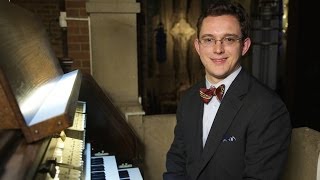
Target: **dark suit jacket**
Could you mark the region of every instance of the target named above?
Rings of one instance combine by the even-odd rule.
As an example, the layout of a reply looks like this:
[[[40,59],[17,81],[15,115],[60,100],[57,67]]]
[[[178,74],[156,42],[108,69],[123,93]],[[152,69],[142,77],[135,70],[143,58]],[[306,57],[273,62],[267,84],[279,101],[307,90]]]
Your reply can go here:
[[[250,75],[242,69],[227,91],[222,101],[211,129],[205,147],[202,146],[202,127],[203,105],[199,95],[199,87],[205,87],[205,80],[190,88],[183,96],[178,106],[174,140],[167,154],[167,160],[166,164],[167,170],[162,177],[166,180],[238,180],[243,179],[278,180],[284,167],[287,157],[287,153],[290,142],[291,132],[291,124],[288,111],[280,98],[272,91],[257,81],[254,77]]]

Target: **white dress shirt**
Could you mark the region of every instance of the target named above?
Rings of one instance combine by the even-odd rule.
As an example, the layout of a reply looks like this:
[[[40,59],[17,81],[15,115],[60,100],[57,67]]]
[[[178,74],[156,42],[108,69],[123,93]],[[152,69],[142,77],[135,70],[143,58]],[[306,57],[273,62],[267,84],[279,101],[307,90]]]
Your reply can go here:
[[[218,100],[215,95],[208,104],[204,104],[203,123],[203,147],[204,147],[208,136],[212,125],[214,121],[216,114],[219,108],[220,104],[219,100]],[[225,87],[224,96],[233,81],[239,73],[242,67],[240,66],[239,68],[223,80],[216,84],[211,84],[206,78],[206,88],[208,88],[208,90],[211,86],[218,87],[222,84],[226,85],[225,86]]]

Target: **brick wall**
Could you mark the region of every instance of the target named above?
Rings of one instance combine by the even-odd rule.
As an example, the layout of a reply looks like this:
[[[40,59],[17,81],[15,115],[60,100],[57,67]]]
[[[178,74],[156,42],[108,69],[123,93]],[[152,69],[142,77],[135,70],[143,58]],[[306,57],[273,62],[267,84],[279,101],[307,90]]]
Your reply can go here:
[[[81,71],[90,73],[90,59],[89,36],[88,23],[85,19],[89,18],[86,12],[85,5],[86,0],[19,0],[11,0],[10,2],[20,6],[28,10],[37,15],[44,25],[48,33],[48,36],[53,50],[58,58],[60,58],[64,56],[62,32],[63,32],[59,25],[59,18],[61,9],[60,2],[64,3],[68,18],[73,18],[76,20],[67,20],[68,27],[67,28],[67,37],[68,57],[72,59],[73,63],[71,69],[80,69]]]
[[[72,69],[80,69],[83,71],[90,73],[90,52],[89,35],[88,20],[87,22],[88,15],[86,11],[85,4],[86,0],[67,0],[65,1],[67,16],[67,18],[76,20],[67,20],[68,26],[68,45],[69,55],[73,60],[73,64]]]

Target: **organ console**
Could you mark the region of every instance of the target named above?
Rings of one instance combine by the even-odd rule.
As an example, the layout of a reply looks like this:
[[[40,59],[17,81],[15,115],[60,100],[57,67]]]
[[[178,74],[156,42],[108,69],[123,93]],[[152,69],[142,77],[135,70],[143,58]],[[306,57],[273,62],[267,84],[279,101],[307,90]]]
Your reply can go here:
[[[0,1],[0,136],[0,179],[34,179],[38,180],[49,179],[81,179],[142,180],[143,176],[142,166],[143,152],[143,146],[133,130],[128,124],[124,116],[114,104],[108,95],[103,91],[90,74],[83,73],[78,70],[67,72],[63,71],[49,44],[46,32],[41,23],[32,13],[11,3]]]

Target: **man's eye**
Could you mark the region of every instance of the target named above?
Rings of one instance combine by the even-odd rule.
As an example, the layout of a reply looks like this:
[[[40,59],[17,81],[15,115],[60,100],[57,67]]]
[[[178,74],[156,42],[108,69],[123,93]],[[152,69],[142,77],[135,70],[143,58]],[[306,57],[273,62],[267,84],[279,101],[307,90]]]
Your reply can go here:
[[[233,37],[225,37],[224,40],[226,42],[233,42],[237,40]]]
[[[215,41],[211,38],[204,38],[203,41],[205,43],[209,43]]]

